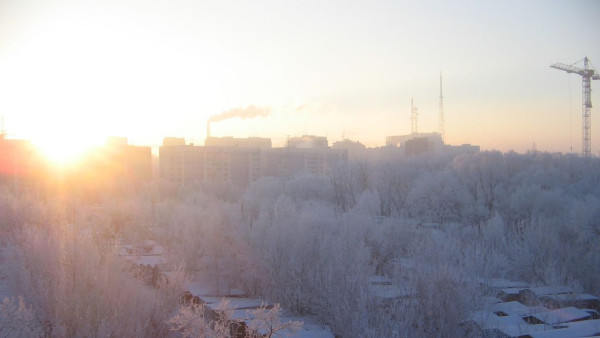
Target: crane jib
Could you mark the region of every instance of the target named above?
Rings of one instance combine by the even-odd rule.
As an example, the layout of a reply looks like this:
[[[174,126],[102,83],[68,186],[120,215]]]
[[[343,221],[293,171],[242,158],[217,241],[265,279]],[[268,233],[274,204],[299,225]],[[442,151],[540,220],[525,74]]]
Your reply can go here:
[[[600,75],[594,68],[586,56],[583,60],[583,68],[581,68],[561,63],[552,64],[551,67],[571,73],[576,73],[582,77],[582,99],[583,103],[582,120],[582,155],[586,157],[591,157],[591,110],[592,106],[591,97],[591,80],[600,80]]]

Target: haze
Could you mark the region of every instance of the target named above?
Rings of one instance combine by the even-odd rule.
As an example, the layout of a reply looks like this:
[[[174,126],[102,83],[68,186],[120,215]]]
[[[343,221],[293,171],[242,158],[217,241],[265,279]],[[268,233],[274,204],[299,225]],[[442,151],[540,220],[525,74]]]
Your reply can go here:
[[[596,107],[589,127],[589,79],[600,79],[600,74],[581,64],[600,64],[600,1],[314,1],[0,0],[0,337],[289,338],[458,337],[600,337],[600,126]],[[600,107],[600,81],[592,81],[591,101]],[[586,100],[582,138],[582,95]]]
[[[158,146],[164,136],[185,137],[187,142],[202,143],[205,138],[205,122],[212,116],[234,109],[251,105],[268,108],[270,114],[251,119],[231,119],[212,125],[213,136],[272,137],[274,145],[282,145],[288,135],[310,134],[327,136],[332,143],[345,137],[372,146],[383,146],[386,136],[410,133],[410,98],[420,110],[419,131],[437,131],[439,72],[443,72],[447,144],[478,144],[483,149],[527,151],[535,144],[538,150],[568,152],[581,150],[581,77],[549,68],[555,61],[570,64],[588,56],[592,63],[600,64],[600,46],[598,42],[600,3],[592,1],[406,2],[305,1],[301,2],[159,1],[28,1],[4,0],[0,2],[0,110],[8,133],[56,148],[73,142],[81,145],[100,144],[110,135],[127,136],[132,144]],[[592,155],[600,151],[600,125],[592,119]],[[592,81],[592,102],[599,106],[598,82]]]

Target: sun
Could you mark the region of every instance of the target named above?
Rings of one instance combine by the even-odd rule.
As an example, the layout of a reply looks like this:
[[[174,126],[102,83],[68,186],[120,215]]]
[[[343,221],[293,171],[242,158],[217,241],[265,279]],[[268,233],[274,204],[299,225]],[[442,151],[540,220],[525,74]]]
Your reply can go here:
[[[61,167],[63,167],[76,164],[79,160],[93,148],[95,144],[89,140],[83,140],[75,138],[65,137],[55,137],[41,138],[32,140],[33,143],[42,156],[51,164]]]

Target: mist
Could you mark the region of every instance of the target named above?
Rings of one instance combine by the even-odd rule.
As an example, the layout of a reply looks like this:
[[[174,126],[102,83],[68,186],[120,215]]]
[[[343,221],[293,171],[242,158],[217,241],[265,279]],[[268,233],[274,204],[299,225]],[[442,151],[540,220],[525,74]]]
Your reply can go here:
[[[0,337],[208,337],[212,338],[465,337],[588,337],[600,335],[600,135],[592,104],[600,102],[596,64],[600,63],[600,1],[444,2],[255,1],[251,2],[79,0],[34,1],[0,0]]]
[[[5,182],[0,195],[2,294],[5,300],[0,312],[0,331],[9,335],[88,336],[100,335],[178,337],[192,331],[210,335],[220,325],[236,322],[231,316],[211,323],[209,299],[258,299],[275,305],[299,337],[314,331],[347,337],[479,336],[483,329],[464,324],[495,295],[489,285],[508,279],[532,286],[561,286],[577,293],[600,294],[598,267],[600,176],[598,159],[547,153],[480,152],[471,154],[437,154],[340,162],[321,175],[303,171],[289,176],[264,176],[246,185],[206,180],[183,185],[162,180],[140,181],[107,176],[103,185],[91,185],[75,177],[39,190],[23,190]],[[199,305],[186,305],[179,300],[186,291],[200,300]]]

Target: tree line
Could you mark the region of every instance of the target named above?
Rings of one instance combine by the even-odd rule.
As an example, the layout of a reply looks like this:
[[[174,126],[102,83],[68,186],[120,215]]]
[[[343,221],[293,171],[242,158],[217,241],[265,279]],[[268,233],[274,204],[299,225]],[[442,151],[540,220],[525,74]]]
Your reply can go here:
[[[346,337],[460,336],[472,334],[461,324],[486,294],[479,281],[491,278],[521,279],[535,285],[569,285],[587,293],[600,294],[600,245],[600,160],[561,154],[482,152],[455,156],[445,154],[408,157],[392,161],[346,163],[331,170],[326,176],[298,175],[287,178],[265,177],[245,188],[223,183],[206,183],[181,189],[157,182],[131,191],[107,194],[90,202],[73,192],[51,198],[17,195],[7,189],[0,191],[2,283],[14,296],[4,308],[34,329],[40,336],[178,336],[172,325],[181,313],[179,301],[187,279],[207,275],[221,294],[235,288],[280,304],[293,313],[318,317],[338,335]],[[179,276],[158,289],[146,286],[117,254],[119,242],[135,243],[149,239],[162,244],[168,253],[167,268]],[[386,276],[399,291],[397,297],[379,297],[373,290],[372,276]]]

